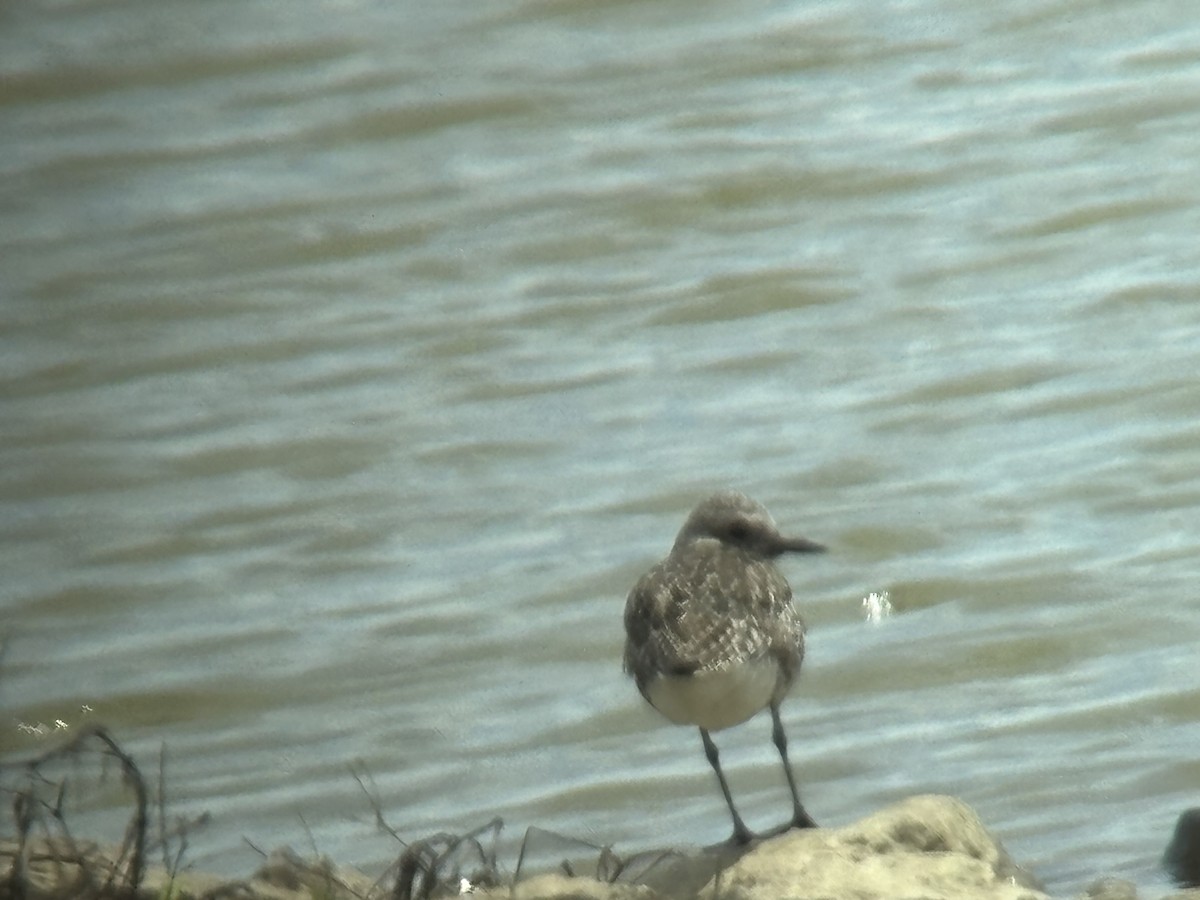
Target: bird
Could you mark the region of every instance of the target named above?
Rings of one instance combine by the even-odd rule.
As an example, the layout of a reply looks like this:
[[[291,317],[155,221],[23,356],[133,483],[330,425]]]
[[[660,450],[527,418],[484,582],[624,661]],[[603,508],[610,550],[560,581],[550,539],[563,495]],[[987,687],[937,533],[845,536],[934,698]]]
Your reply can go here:
[[[792,799],[792,818],[788,827],[809,828],[818,827],[803,806],[787,753],[787,739],[780,716],[780,705],[799,674],[805,651],[805,625],[793,602],[791,587],[774,562],[785,553],[821,553],[827,548],[806,538],[783,536],[765,506],[738,491],[722,491],[700,502],[688,515],[668,555],[638,579],[628,596],[624,612],[625,640],[623,666],[645,700],[673,724],[698,726],[706,758],[714,771],[733,821],[732,843],[746,845],[756,838],[736,809],[711,733],[741,724],[768,707],[773,723],[772,738],[783,764]]]

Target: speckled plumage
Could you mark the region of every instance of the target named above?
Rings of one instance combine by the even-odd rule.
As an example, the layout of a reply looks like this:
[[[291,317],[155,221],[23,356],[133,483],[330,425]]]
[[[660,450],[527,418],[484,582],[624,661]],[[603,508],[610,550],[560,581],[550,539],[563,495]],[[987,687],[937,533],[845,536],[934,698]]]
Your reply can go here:
[[[804,653],[804,625],[794,606],[790,586],[772,562],[752,557],[740,548],[714,540],[696,540],[677,547],[639,580],[627,600],[625,622],[628,640],[625,649],[625,666],[643,692],[652,680],[663,675],[693,675],[700,671],[725,669],[757,658],[772,657],[792,676],[799,668]]]
[[[766,508],[740,493],[723,492],[706,499],[692,511],[677,537],[670,554],[639,579],[628,597],[625,609],[626,640],[623,665],[647,700],[673,722],[698,726],[734,819],[735,838],[745,842],[750,836],[733,805],[709,732],[737,725],[769,706],[775,723],[775,736],[793,791],[796,825],[812,825],[795,791],[778,710],[804,659],[805,626],[793,603],[790,586],[773,561],[784,552],[817,552],[824,548],[806,539],[782,537]]]

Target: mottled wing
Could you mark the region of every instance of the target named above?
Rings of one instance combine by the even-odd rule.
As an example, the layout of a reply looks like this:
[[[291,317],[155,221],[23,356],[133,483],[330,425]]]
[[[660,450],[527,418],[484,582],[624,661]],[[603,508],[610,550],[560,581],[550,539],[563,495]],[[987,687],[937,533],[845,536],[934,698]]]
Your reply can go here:
[[[636,677],[640,689],[655,675],[689,675],[704,670],[715,670],[772,653],[788,668],[798,667],[803,653],[803,624],[793,604],[791,590],[782,574],[769,562],[755,559],[722,545],[708,544],[679,549],[640,579],[628,597],[625,613],[626,634],[625,669]]]

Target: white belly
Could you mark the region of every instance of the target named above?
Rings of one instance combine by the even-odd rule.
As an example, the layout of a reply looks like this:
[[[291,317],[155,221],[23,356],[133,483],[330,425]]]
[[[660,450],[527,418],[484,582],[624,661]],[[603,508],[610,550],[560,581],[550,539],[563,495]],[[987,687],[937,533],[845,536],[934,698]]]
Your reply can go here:
[[[716,671],[701,672],[691,676],[659,676],[647,686],[648,701],[662,714],[676,724],[691,724],[713,732],[744,722],[769,704],[778,686],[779,665],[770,657]]]

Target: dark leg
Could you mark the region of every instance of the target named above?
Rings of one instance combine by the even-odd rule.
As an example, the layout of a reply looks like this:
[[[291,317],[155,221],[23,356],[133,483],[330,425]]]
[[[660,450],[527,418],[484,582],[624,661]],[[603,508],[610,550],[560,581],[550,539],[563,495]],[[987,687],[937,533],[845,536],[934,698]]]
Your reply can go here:
[[[811,828],[818,827],[805,810],[800,800],[797,787],[787,754],[787,741],[781,720],[778,704],[773,703],[770,708],[773,722],[773,741],[780,754],[791,793],[793,802],[793,827],[802,828]]]
[[[732,840],[739,844],[748,844],[753,838],[753,834],[743,822],[734,805],[729,787],[720,767],[718,751],[705,728],[699,728],[702,739],[706,757],[716,773],[723,795],[732,816],[734,828]]]

